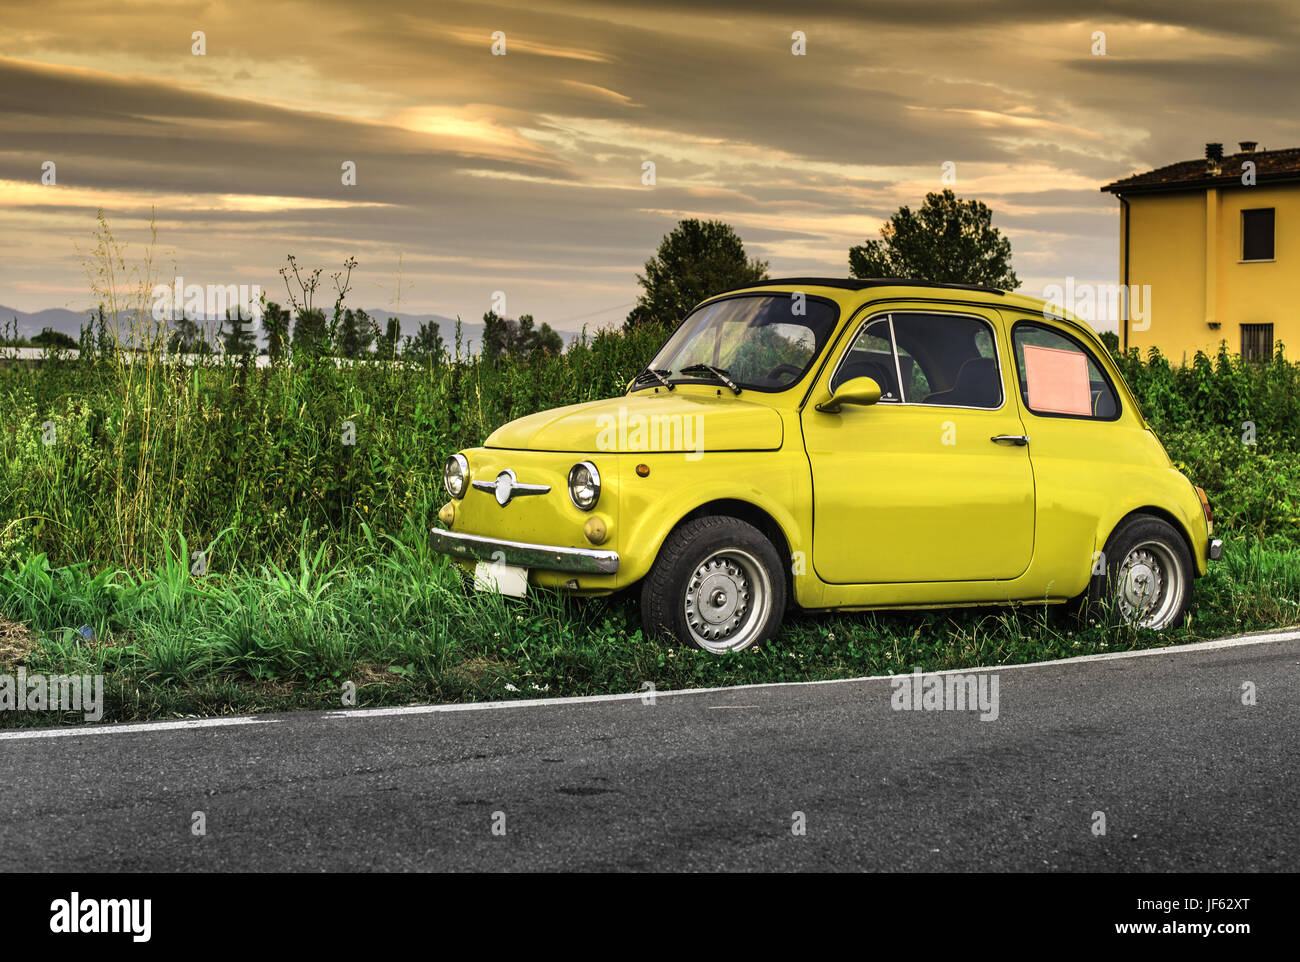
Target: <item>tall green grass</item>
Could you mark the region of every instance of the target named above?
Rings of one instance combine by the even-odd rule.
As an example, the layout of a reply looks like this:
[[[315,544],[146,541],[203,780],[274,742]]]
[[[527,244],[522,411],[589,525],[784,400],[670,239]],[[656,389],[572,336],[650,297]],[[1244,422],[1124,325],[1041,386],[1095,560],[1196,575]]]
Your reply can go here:
[[[1223,562],[1198,584],[1191,621],[1177,631],[1159,635],[1114,624],[1084,624],[1063,608],[957,609],[946,611],[791,616],[778,639],[744,654],[720,657],[641,637],[634,602],[624,597],[580,601],[540,590],[519,601],[466,590],[460,572],[429,552],[426,539],[405,542],[362,529],[360,543],[342,563],[303,540],[290,562],[236,567],[221,575],[195,576],[185,541],[173,538],[148,571],[52,565],[41,555],[0,571],[0,611],[33,626],[41,639],[25,659],[28,672],[104,674],[108,719],[117,721],[179,714],[341,707],[347,682],[362,706],[641,691],[647,681],[658,689],[839,678],[859,675],[1011,664],[1180,643],[1300,620],[1300,548],[1230,541]],[[0,725],[47,724],[60,719],[40,714],[0,713]]]

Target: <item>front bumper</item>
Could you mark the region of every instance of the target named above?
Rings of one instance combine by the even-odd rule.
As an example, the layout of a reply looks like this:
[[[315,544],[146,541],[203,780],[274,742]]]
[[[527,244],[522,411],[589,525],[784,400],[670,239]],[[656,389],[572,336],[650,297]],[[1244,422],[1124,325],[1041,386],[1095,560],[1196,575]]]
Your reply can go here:
[[[616,574],[619,568],[619,555],[613,551],[525,543],[455,532],[435,528],[430,531],[431,546],[438,552],[459,558],[516,565],[527,568],[572,573],[599,574]]]
[[[1222,555],[1223,543],[1222,539],[1211,539],[1209,543],[1207,555],[1209,561],[1219,561]]]

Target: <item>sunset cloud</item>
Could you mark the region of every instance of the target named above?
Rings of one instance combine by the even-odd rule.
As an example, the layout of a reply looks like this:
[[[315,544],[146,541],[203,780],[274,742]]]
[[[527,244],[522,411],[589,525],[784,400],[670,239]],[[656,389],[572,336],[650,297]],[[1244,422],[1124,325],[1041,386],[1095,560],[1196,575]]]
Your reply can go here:
[[[0,65],[0,303],[27,310],[87,303],[76,245],[86,246],[100,207],[123,238],[141,242],[151,215],[179,271],[277,291],[285,253],[331,269],[356,254],[359,297],[379,304],[401,258],[405,306],[475,320],[503,288],[513,310],[570,327],[619,321],[636,294],[634,275],[679,216],[726,218],[776,275],[845,274],[848,246],[864,241],[900,204],[918,205],[952,162],[958,194],[986,201],[1012,242],[1016,267],[1029,293],[1066,274],[1090,281],[1114,281],[1117,235],[1116,202],[1097,187],[1128,173],[1199,155],[1204,141],[1256,140],[1268,148],[1300,145],[1300,69],[1294,56],[1300,23],[1294,4],[1257,5],[1249,16],[1229,4],[937,0],[933,2],[821,0],[795,6],[726,0],[642,2],[562,0],[556,4],[380,2],[117,3],[109,7],[53,0],[3,4]],[[791,34],[806,34],[807,55],[792,56]],[[1093,32],[1106,32],[1107,55],[1092,55]],[[205,33],[206,55],[191,53],[194,31]],[[644,162],[657,166],[654,187],[641,183]],[[496,31],[506,35],[506,56],[491,53]],[[343,164],[355,164],[356,186],[343,184]],[[55,165],[57,184],[41,183],[46,163]]]

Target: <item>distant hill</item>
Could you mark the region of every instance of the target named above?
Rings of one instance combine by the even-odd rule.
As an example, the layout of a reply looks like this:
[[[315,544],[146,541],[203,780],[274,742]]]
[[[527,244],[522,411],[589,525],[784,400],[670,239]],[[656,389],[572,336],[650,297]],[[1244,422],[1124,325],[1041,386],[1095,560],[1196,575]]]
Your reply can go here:
[[[30,337],[38,334],[47,327],[78,340],[82,326],[88,322],[89,314],[58,308],[47,309],[31,313],[24,312],[0,305],[0,336],[11,337],[12,325],[16,318],[19,337]]]
[[[26,312],[0,305],[0,337],[9,338],[16,320],[18,336],[28,338],[38,334],[47,327],[76,339],[80,337],[81,328],[90,321],[91,311],[80,312],[59,308],[52,308],[34,312]],[[415,314],[400,312],[399,317],[402,336],[414,336],[422,323],[433,320],[449,349],[453,347],[456,319],[433,314]],[[467,353],[477,353],[481,344],[483,326],[482,322],[463,322],[462,327],[463,350]],[[366,309],[366,313],[383,325],[389,317],[394,316],[392,311],[380,309]],[[259,338],[259,344],[264,346],[265,338]],[[214,322],[216,318],[204,318]]]

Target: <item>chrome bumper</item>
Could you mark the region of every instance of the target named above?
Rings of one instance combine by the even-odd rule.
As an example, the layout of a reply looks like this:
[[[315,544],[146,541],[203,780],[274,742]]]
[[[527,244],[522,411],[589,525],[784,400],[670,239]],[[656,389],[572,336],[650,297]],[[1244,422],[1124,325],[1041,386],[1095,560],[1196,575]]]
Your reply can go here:
[[[525,543],[479,536],[435,528],[430,531],[431,546],[438,552],[460,558],[490,562],[494,561],[529,568],[587,574],[613,574],[619,570],[619,555],[613,551]]]
[[[1208,560],[1215,561],[1219,561],[1222,555],[1223,543],[1221,539],[1212,539],[1209,543],[1207,555],[1208,555]]]

